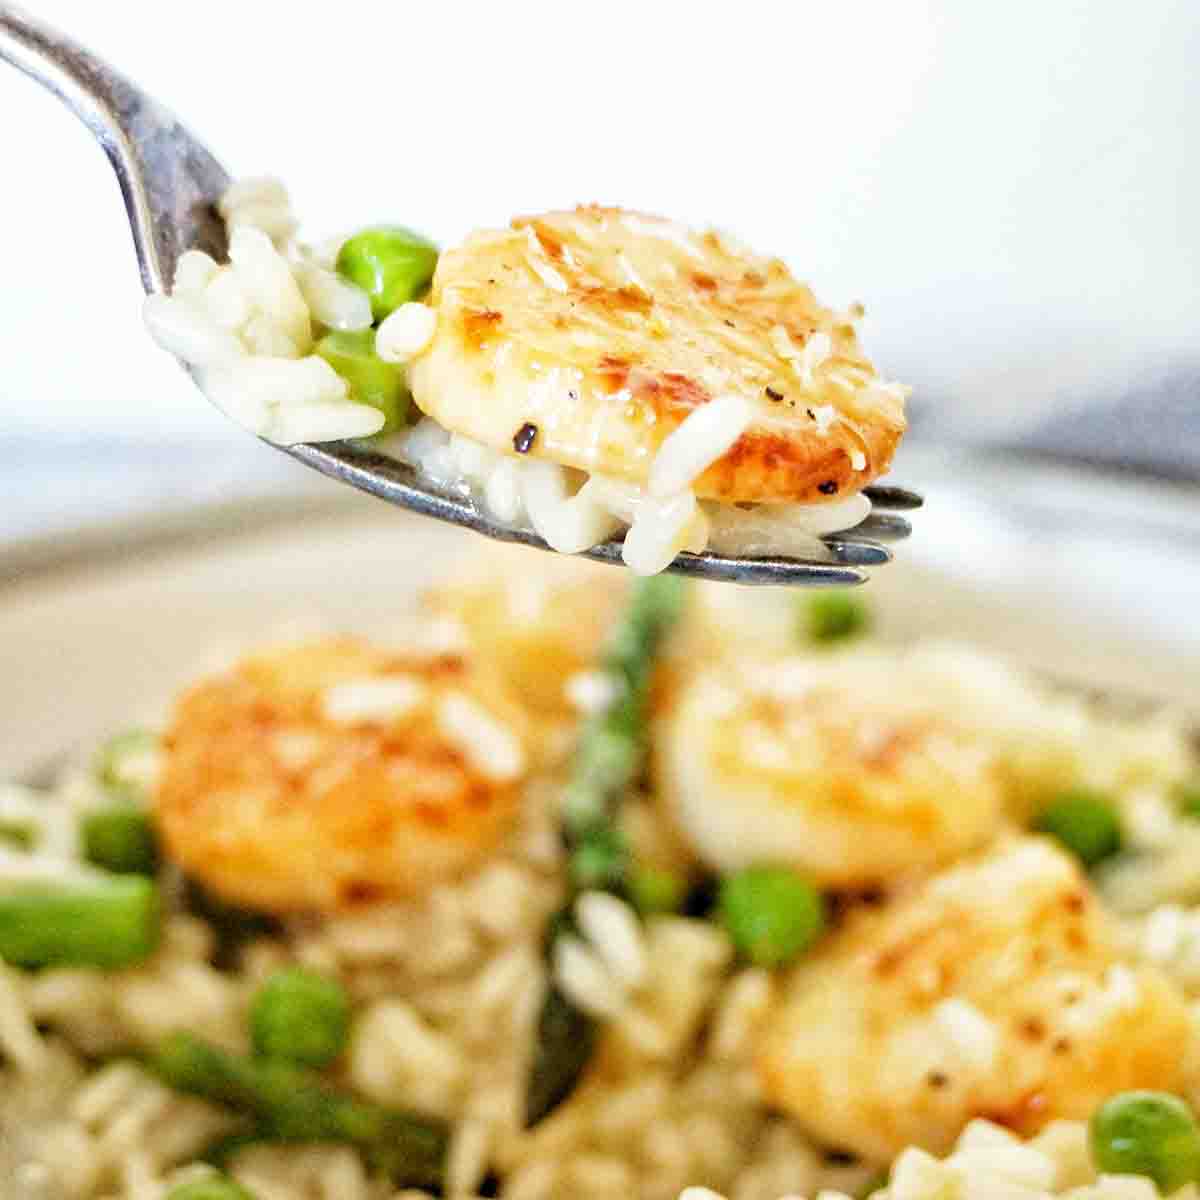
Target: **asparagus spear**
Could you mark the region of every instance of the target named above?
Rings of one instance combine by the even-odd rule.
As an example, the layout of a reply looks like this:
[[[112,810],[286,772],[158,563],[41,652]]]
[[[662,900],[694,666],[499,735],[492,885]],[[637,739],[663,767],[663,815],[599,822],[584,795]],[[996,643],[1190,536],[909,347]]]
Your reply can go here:
[[[595,1047],[598,1031],[595,1020],[575,1006],[556,985],[550,984],[539,1016],[534,1053],[526,1095],[526,1118],[529,1125],[535,1124],[559,1105],[573,1090]]]
[[[311,1071],[278,1060],[256,1059],[227,1052],[189,1033],[179,1032],[166,1039],[150,1055],[147,1066],[171,1088],[225,1105],[253,1118],[262,1140],[293,1142],[339,1141],[354,1144],[369,1164],[389,1176],[396,1186],[436,1190],[442,1186],[449,1135],[446,1126],[438,1121],[359,1100],[329,1086]]]
[[[579,891],[601,886],[617,891],[623,886],[628,854],[615,823],[616,810],[642,768],[646,750],[645,706],[656,656],[663,639],[679,615],[683,600],[683,581],[674,576],[660,575],[637,582],[628,609],[616,630],[602,665],[613,687],[613,699],[585,724],[563,806],[565,834],[571,852],[570,873],[573,886]]]
[[[82,965],[113,969],[130,965],[149,956],[158,945],[160,908],[158,891],[152,880],[139,876],[110,876],[100,872],[78,871],[60,879],[45,877],[10,883],[0,893],[0,960],[22,967]]]
[[[569,894],[566,906],[553,918],[546,938],[549,951],[559,933],[571,928],[571,905],[581,891],[601,889],[623,894],[628,886],[628,849],[616,823],[617,809],[641,771],[646,751],[645,707],[654,665],[661,644],[682,608],[684,585],[677,577],[662,575],[639,581],[602,663],[613,687],[612,701],[585,724],[566,792],[564,806],[564,835],[569,851]],[[580,1010],[552,983],[543,1002],[526,1096],[526,1124],[537,1124],[572,1092],[592,1055],[599,1034],[594,1018]]]

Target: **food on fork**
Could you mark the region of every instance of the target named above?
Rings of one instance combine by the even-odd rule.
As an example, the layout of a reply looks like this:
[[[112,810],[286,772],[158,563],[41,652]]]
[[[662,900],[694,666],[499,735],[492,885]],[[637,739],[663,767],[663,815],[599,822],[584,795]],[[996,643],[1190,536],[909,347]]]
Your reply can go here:
[[[399,226],[377,226],[316,249],[297,241],[286,194],[274,180],[236,183],[220,204],[230,235],[229,265],[192,250],[182,257],[171,297],[148,297],[146,319],[159,342],[191,365],[212,401],[258,435],[283,444],[393,434],[388,446],[442,486],[473,495],[500,521],[530,525],[553,549],[580,553],[624,530],[623,560],[639,574],[660,572],[683,550],[712,549],[723,554],[825,556],[819,536],[855,527],[871,509],[861,490],[887,471],[905,428],[905,387],[881,378],[858,344],[859,305],[840,312],[822,306],[781,260],[760,255],[715,230],[698,233],[660,217],[595,205],[515,219],[508,228],[477,232],[439,257],[427,239]]]

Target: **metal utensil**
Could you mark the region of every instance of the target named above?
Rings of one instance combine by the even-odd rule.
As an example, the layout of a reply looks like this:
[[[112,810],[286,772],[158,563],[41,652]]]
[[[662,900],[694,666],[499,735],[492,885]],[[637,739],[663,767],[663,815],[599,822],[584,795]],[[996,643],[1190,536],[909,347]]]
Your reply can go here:
[[[174,116],[88,50],[15,7],[0,4],[0,57],[52,92],[87,125],[108,156],[121,188],[146,292],[166,292],[182,252],[195,247],[223,259],[227,250],[225,230],[213,204],[232,181],[218,161]],[[466,527],[492,538],[550,549],[533,531],[495,521],[468,496],[430,484],[411,466],[354,441],[276,447],[322,474],[414,512]],[[778,556],[738,558],[708,553],[678,555],[669,570],[687,575],[752,584],[803,585],[854,585],[869,578],[864,568],[889,562],[893,555],[883,542],[901,540],[911,532],[907,520],[887,512],[876,512],[855,529],[824,537],[829,560],[819,561]],[[920,508],[922,497],[899,487],[866,488],[875,509],[901,511]],[[609,563],[621,563],[621,541],[613,539],[584,552],[586,557]]]

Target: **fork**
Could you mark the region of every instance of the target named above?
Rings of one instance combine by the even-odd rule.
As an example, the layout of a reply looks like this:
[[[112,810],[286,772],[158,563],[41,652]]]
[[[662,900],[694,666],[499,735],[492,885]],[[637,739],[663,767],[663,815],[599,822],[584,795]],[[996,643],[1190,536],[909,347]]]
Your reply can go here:
[[[144,288],[150,293],[167,291],[181,254],[195,247],[223,260],[227,249],[224,226],[214,204],[232,180],[220,163],[173,115],[87,49],[15,7],[0,4],[0,57],[55,94],[90,130],[109,158],[122,192]],[[898,487],[875,486],[863,490],[876,510],[854,529],[823,537],[826,560],[784,557],[731,557],[708,553],[680,553],[668,569],[680,574],[750,584],[847,586],[867,581],[866,568],[888,562],[893,555],[884,543],[905,539],[912,529],[899,512],[919,508],[923,502],[917,493]],[[276,447],[321,474],[419,514],[458,525],[495,539],[550,549],[533,531],[497,521],[466,495],[430,484],[410,465],[353,440]],[[587,558],[620,564],[621,542],[612,538],[583,553]]]

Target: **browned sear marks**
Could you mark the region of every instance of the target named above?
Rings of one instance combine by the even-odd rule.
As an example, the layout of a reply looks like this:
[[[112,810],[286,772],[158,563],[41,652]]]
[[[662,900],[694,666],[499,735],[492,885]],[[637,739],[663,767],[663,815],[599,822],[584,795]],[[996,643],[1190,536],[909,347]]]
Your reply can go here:
[[[461,318],[464,340],[468,348],[477,352],[494,336],[502,322],[502,314],[498,311],[490,309],[470,309],[463,312]]]
[[[579,296],[584,303],[609,313],[628,313],[643,317],[649,314],[653,306],[653,299],[645,292],[633,286],[612,287],[588,286],[579,289]]]

